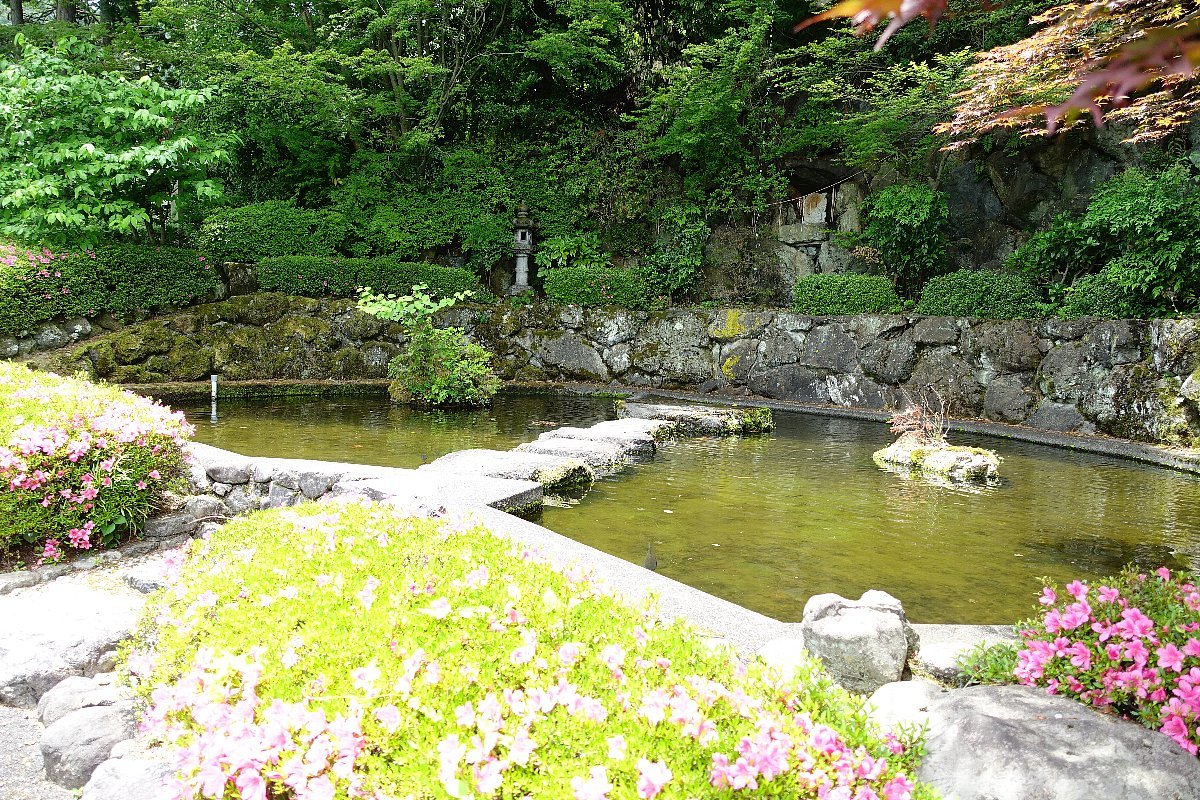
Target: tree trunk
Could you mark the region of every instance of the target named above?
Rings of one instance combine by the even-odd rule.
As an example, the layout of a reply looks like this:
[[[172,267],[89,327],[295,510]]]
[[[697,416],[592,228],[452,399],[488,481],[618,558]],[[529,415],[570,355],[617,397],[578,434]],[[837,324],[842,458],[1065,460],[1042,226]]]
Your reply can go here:
[[[23,0],[9,0],[10,14],[10,23],[14,25],[23,25],[25,21],[24,16],[24,11]]]
[[[76,23],[77,12],[75,0],[56,0],[55,11],[55,20],[61,22]]]

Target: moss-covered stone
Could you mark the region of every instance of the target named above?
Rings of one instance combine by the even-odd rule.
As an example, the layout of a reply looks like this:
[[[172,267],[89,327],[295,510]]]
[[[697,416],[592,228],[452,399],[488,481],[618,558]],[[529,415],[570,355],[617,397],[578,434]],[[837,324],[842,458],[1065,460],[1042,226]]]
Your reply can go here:
[[[341,379],[357,379],[365,377],[367,372],[365,360],[362,351],[356,348],[348,347],[334,351],[321,360],[329,377]]]
[[[873,458],[880,466],[889,469],[899,468],[914,474],[924,474],[952,481],[987,483],[997,479],[1001,458],[995,453],[987,449],[950,445],[944,441],[923,441],[911,434],[906,434],[894,443],[874,453]]]
[[[380,335],[386,322],[374,316],[354,309],[339,325],[343,334],[347,339],[361,341],[373,339]]]
[[[226,301],[233,310],[238,321],[248,325],[263,326],[278,320],[290,310],[291,300],[290,296],[269,292],[238,296]]]
[[[333,329],[330,322],[322,318],[290,314],[265,327],[267,341],[271,344],[283,347],[295,345],[297,341],[307,344],[324,343],[328,344],[332,338]]]
[[[172,380],[187,381],[200,380],[212,374],[214,357],[212,349],[205,347],[197,347],[190,343],[188,345],[175,347],[165,358],[165,371]]]
[[[164,327],[161,323],[153,322],[138,325],[112,333],[104,337],[111,349],[115,361],[119,364],[127,365],[136,363],[151,355],[169,352],[175,343],[176,334]]]

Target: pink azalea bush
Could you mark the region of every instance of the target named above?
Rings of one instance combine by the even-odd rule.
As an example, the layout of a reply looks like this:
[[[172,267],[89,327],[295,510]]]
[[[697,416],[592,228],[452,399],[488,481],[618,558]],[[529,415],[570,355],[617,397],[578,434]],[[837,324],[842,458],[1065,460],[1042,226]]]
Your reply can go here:
[[[411,519],[387,505],[354,503],[309,505],[260,513],[231,523],[207,540],[194,542],[177,580],[154,600],[126,654],[126,670],[148,707],[142,723],[175,753],[175,800],[202,798],[329,800],[336,798],[563,798],[569,800],[742,797],[904,800],[933,796],[909,777],[919,748],[906,738],[883,734],[869,725],[860,700],[837,688],[816,664],[804,664],[789,681],[761,664],[742,664],[727,649],[711,647],[682,624],[664,624],[650,609],[630,606],[577,567],[561,568],[464,520]]]
[[[0,520],[0,550],[25,542],[43,542],[42,560],[57,561],[67,549],[86,549],[110,545],[123,533],[137,528],[155,507],[164,491],[176,484],[183,473],[182,445],[193,429],[182,416],[152,401],[112,387],[31,370],[22,364],[0,361]]]
[[[1200,592],[1194,575],[1174,573],[1162,567],[1151,575],[1130,570],[1094,585],[1074,580],[1063,590],[1047,584],[1039,601],[1046,608],[1040,621],[1019,630],[1023,641],[1016,655],[1014,675],[1020,683],[1045,687],[1048,693],[1069,696],[1094,707],[1111,710],[1164,733],[1193,755],[1200,745]]]

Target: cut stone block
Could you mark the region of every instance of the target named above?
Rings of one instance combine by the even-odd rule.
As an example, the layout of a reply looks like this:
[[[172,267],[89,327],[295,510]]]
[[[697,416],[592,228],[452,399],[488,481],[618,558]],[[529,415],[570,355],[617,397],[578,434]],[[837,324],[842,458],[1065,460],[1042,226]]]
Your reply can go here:
[[[543,500],[543,486],[535,481],[489,477],[481,474],[466,474],[450,470],[409,470],[395,469],[390,476],[340,482],[333,489],[333,495],[364,497],[409,508],[427,508],[432,510],[446,504],[484,505],[509,513],[524,514],[540,508]]]
[[[741,407],[725,408],[705,406],[691,406],[620,402],[616,408],[620,419],[635,418],[669,421],[675,423],[678,434],[688,436],[724,436],[763,432],[773,428],[771,409],[764,407]]]
[[[551,491],[572,488],[592,483],[596,478],[593,469],[580,459],[526,452],[473,449],[448,454],[420,468],[418,472],[451,471],[458,475],[476,474],[495,478],[534,481]]]
[[[628,461],[629,453],[617,443],[586,439],[558,438],[556,439],[542,439],[520,445],[512,452],[532,453],[581,460],[596,471],[608,473],[619,471]]]
[[[636,458],[649,458],[653,456],[657,448],[654,436],[631,426],[623,430],[613,427],[602,427],[611,425],[606,422],[587,428],[565,427],[546,432],[539,436],[538,441],[561,439],[608,442],[617,445],[626,455]],[[635,422],[634,419],[611,421],[615,423]]]

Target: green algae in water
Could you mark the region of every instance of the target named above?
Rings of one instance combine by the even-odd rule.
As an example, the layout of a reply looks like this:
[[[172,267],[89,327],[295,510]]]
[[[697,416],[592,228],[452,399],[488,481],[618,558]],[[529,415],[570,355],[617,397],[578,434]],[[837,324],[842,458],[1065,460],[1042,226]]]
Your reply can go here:
[[[882,589],[900,598],[910,618],[917,622],[1009,624],[1032,615],[1043,575],[1062,581],[1110,575],[1131,561],[1146,566],[1200,567],[1200,477],[1109,458],[993,438],[957,435],[951,441],[994,449],[1005,459],[1000,483],[993,487],[946,487],[882,470],[872,462],[872,453],[893,440],[884,424],[775,412],[776,431],[770,436],[672,441],[663,445],[654,461],[599,481],[576,506],[544,508],[540,524],[639,565],[652,539],[660,573],[781,620],[798,621],[809,596],[828,591],[856,598],[866,589]]]
[[[1043,575],[1062,581],[1113,574],[1129,561],[1144,566],[1200,567],[1200,477],[1121,460],[994,438],[953,435],[952,442],[995,449],[1004,459],[1001,482],[995,487],[945,487],[883,471],[872,462],[872,453],[893,440],[884,424],[776,411],[771,435],[663,442],[655,459],[598,482],[574,506],[544,508],[540,521],[549,528],[640,565],[651,539],[661,573],[781,620],[797,621],[809,596],[826,591],[854,597],[873,587],[897,595],[915,622],[1010,623],[1032,615]],[[220,402],[218,423],[210,423],[206,403],[188,410],[200,441],[247,454],[413,467],[455,450],[476,447],[508,449],[558,424],[584,426],[615,417],[612,401],[582,397],[500,395],[491,410],[423,412],[392,405],[382,398],[279,398]]]

